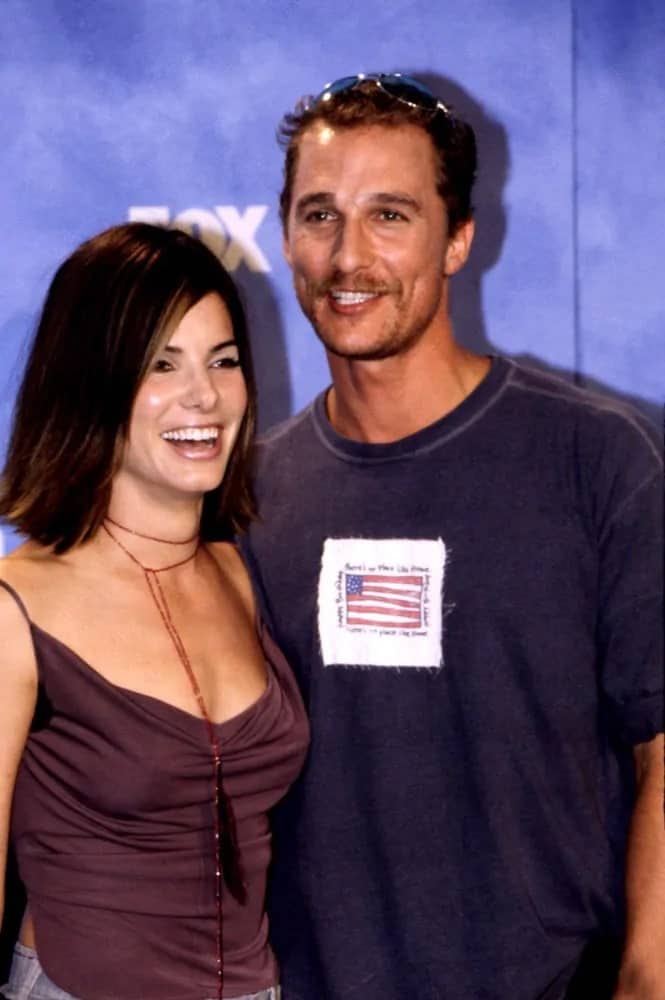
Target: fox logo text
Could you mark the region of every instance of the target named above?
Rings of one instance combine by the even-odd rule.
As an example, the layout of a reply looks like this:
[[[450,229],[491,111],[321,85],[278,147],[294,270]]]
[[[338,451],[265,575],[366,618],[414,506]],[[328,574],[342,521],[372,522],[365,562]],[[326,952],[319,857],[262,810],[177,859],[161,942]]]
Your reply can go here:
[[[243,260],[250,271],[265,273],[271,271],[270,263],[257,243],[257,233],[268,211],[268,205],[250,205],[242,213],[234,205],[220,205],[211,210],[200,208],[189,208],[172,217],[168,206],[133,206],[129,208],[128,219],[183,230],[201,239],[222,261],[227,270],[235,271]]]

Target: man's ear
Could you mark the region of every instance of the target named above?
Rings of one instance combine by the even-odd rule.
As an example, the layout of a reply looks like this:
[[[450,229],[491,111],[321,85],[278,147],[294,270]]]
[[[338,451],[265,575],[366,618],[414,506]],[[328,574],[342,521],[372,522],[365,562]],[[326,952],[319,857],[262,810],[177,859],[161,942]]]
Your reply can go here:
[[[475,224],[472,218],[460,224],[453,235],[449,236],[445,262],[445,274],[449,276],[453,275],[461,269],[468,258],[475,230]]]

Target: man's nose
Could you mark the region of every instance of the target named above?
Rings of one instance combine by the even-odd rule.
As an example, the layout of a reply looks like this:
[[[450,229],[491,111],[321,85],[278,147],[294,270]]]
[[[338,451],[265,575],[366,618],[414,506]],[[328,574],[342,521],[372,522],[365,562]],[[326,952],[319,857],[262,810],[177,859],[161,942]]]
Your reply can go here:
[[[345,219],[340,226],[336,235],[333,256],[333,262],[338,270],[343,273],[349,274],[359,269],[366,268],[372,263],[373,257],[371,238],[367,232],[362,219]]]

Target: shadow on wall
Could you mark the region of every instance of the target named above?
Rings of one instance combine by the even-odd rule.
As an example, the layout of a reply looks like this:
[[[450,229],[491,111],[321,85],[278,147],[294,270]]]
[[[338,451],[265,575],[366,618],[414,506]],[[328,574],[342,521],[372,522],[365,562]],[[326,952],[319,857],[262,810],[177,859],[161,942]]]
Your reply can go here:
[[[255,273],[242,266],[233,276],[240,288],[247,315],[258,393],[258,425],[260,432],[287,418],[292,413],[292,396],[283,322],[269,273]]]
[[[460,341],[472,351],[483,354],[496,352],[488,340],[482,304],[482,280],[485,273],[490,271],[500,257],[507,229],[507,215],[503,200],[504,190],[509,175],[510,161],[508,138],[504,126],[490,116],[468,91],[450,78],[416,70],[413,75],[424,81],[436,95],[440,95],[461,117],[472,125],[477,138],[479,169],[473,195],[473,202],[477,224],[476,236],[469,259],[462,270],[454,278],[451,294],[451,310],[454,328]]]
[[[483,309],[482,282],[484,274],[490,271],[500,257],[508,227],[508,216],[504,201],[504,189],[510,173],[510,152],[507,132],[503,124],[490,116],[479,102],[464,88],[451,78],[416,69],[404,71],[424,81],[435,94],[439,95],[473,126],[477,139],[479,167],[473,200],[477,225],[476,236],[468,262],[452,282],[451,311],[454,328],[459,341],[472,351],[483,354],[498,353],[488,338]],[[519,363],[560,377],[635,408],[663,433],[665,429],[665,414],[664,401],[655,401],[624,393],[612,386],[572,370],[559,368],[534,355],[520,354],[512,356]]]

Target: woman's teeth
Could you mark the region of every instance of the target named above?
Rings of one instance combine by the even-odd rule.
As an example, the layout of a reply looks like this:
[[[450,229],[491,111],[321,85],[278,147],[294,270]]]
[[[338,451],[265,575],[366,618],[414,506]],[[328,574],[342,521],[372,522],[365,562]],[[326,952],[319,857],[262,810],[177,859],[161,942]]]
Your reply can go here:
[[[219,435],[219,427],[208,427],[198,428],[183,428],[166,431],[161,434],[162,439],[169,441],[186,442],[197,442],[214,443],[217,439]]]

